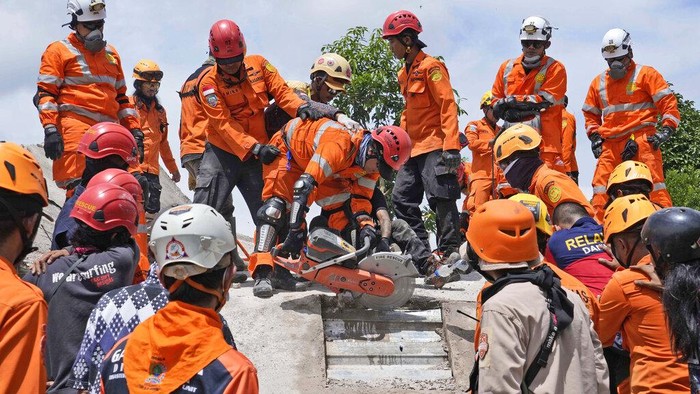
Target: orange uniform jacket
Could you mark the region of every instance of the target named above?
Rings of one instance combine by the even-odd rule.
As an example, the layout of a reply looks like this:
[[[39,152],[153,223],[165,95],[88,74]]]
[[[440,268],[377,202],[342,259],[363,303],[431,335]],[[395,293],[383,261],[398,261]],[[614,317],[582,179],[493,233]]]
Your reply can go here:
[[[576,150],[576,120],[574,115],[563,108],[562,113],[562,156],[567,172],[579,171],[575,154]]]
[[[398,78],[401,91],[405,99],[405,107],[401,119],[401,127],[406,130],[411,139],[412,144],[411,157],[438,150],[460,150],[457,107],[445,64],[421,51],[417,55],[408,71],[405,66],[399,71]]]
[[[490,178],[494,168],[498,168],[493,161],[493,148],[490,144],[490,141],[493,140],[500,129],[498,126],[494,129],[485,118],[479,120],[470,122],[465,129],[465,134],[468,142],[468,146],[472,153],[472,179],[481,178]]]
[[[210,72],[213,66],[209,65],[204,65],[194,72],[183,85],[179,93],[181,101],[181,113],[179,134],[181,143],[180,148],[180,157],[190,154],[202,154],[205,148],[207,127],[208,127],[208,117],[202,106],[202,103],[199,98],[198,83],[204,73]]]
[[[593,208],[587,200],[580,189],[571,178],[564,174],[554,170],[543,164],[535,173],[532,179],[529,189],[529,193],[534,194],[546,204],[550,217],[552,217],[556,206],[564,202],[574,202],[583,206],[593,216]]]
[[[599,337],[604,346],[611,346],[617,332],[622,331],[623,346],[629,350],[631,355],[630,376],[631,393],[673,393],[690,392],[688,365],[677,361],[677,355],[672,352],[670,338],[660,294],[655,291],[634,285],[635,280],[649,280],[643,273],[626,270],[615,272],[600,296]],[[651,258],[647,254],[638,264],[651,264]]]
[[[43,354],[43,342],[46,328],[48,309],[41,290],[19,278],[11,262],[1,257],[0,259],[0,393],[44,393],[46,389],[46,382],[47,378]]]
[[[169,172],[173,173],[178,170],[168,142],[168,125],[166,111],[161,105],[156,106],[155,101],[151,103],[150,107],[135,96],[131,96],[130,100],[138,112],[140,121],[140,127],[144,135],[144,161],[133,168],[136,171],[158,175],[160,171],[160,167],[159,158],[162,158],[165,165]]]
[[[256,143],[264,144],[268,142],[264,119],[264,110],[270,103],[270,95],[274,98],[276,103],[291,116],[295,116],[299,107],[304,103],[285,82],[274,67],[263,57],[259,55],[246,56],[241,67],[245,68],[245,79],[239,83],[226,82],[229,77],[219,73],[218,65],[214,65],[210,72],[202,73],[199,84],[199,95],[202,106],[209,119],[209,127],[207,131],[207,139],[213,145],[235,155],[242,160],[246,159]]]
[[[541,102],[545,100],[553,104],[551,107],[541,113],[538,126],[535,122],[529,124],[540,131],[543,139],[541,151],[548,154],[552,153],[561,154],[562,150],[561,137],[563,99],[567,88],[567,77],[565,68],[561,63],[545,55],[541,61],[541,65],[527,73],[522,64],[523,54],[517,58],[505,61],[500,67],[496,76],[492,89],[494,103],[498,100],[513,95],[518,101]]]

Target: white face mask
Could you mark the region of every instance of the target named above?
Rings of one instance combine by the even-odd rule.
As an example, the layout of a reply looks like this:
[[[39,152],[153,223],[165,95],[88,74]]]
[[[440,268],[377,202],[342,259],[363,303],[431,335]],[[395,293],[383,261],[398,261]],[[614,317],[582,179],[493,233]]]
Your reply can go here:
[[[623,62],[622,62],[618,60],[611,62],[609,65],[609,74],[613,79],[618,80],[622,78],[626,75],[627,71],[626,67],[624,66]]]
[[[87,34],[84,38],[85,47],[90,51],[94,53],[98,52],[103,49],[106,45],[106,41],[103,39],[103,35],[101,30],[97,29]]]
[[[523,65],[527,68],[533,68],[539,66],[542,58],[542,56],[538,55],[530,57],[526,56],[523,57]]]

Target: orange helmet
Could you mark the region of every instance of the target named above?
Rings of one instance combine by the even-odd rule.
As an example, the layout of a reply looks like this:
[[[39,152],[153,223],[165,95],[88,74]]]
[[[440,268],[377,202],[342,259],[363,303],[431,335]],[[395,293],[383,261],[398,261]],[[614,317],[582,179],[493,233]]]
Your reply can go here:
[[[145,59],[140,59],[134,67],[132,77],[137,80],[148,82],[160,82],[163,76],[163,73],[158,64],[151,60]]]
[[[477,208],[470,220],[470,225],[466,235],[468,241],[474,251],[486,264],[481,264],[481,269],[485,271],[501,269],[524,268],[528,267],[528,262],[537,259],[539,254],[534,216],[524,205],[516,201],[499,199],[486,202]]]
[[[533,128],[525,124],[519,123],[510,127],[500,134],[496,140],[494,146],[494,150],[496,154],[495,158],[497,162],[503,161],[518,151],[528,151],[538,148],[542,141],[540,134]]]
[[[653,183],[649,167],[645,164],[637,161],[627,160],[617,165],[609,177],[607,185],[608,192],[612,186],[635,180],[640,180],[647,181],[650,187],[653,188]]]
[[[116,155],[122,158],[126,163],[133,164],[137,162],[138,153],[136,142],[131,132],[124,127],[118,124],[110,122],[102,122],[94,125],[89,128],[82,137],[78,146],[78,151],[88,157],[94,159],[99,159],[104,158],[110,155]]]
[[[647,219],[653,213],[657,210],[656,206],[642,194],[636,194],[616,198],[607,208],[604,215],[604,242],[608,243],[611,236],[624,232],[631,228],[635,225]]]
[[[11,142],[0,142],[0,188],[14,193],[34,196],[40,201],[43,207],[48,206],[48,191],[46,182],[41,168],[38,162],[30,152],[21,146]]]

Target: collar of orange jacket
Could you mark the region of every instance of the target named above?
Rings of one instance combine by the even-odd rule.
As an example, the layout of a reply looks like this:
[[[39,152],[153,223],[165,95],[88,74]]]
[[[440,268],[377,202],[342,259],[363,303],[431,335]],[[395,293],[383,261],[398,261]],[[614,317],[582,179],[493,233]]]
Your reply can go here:
[[[188,381],[206,366],[231,348],[224,340],[222,332],[222,323],[217,313],[212,309],[200,307],[178,301],[171,301],[161,310],[138,326],[128,339],[124,354],[124,370],[130,392],[154,391],[161,392],[172,392]]]
[[[0,255],[0,271],[6,271],[10,272],[14,275],[17,275],[16,269],[12,263],[4,257]]]

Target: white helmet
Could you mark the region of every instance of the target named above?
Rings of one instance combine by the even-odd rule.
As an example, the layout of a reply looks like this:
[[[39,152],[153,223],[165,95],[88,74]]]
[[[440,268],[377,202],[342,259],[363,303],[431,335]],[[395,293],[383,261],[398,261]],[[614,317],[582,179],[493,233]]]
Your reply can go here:
[[[538,16],[531,16],[523,20],[520,32],[520,40],[549,41],[551,37],[553,28],[545,18]]]
[[[154,254],[160,271],[160,277],[168,276],[181,280],[215,269],[224,268],[232,263],[230,259],[222,259],[227,253],[233,251],[236,245],[230,226],[223,216],[210,206],[202,204],[188,204],[171,208],[160,215],[154,223],[150,237],[149,247]]]
[[[604,35],[601,45],[601,51],[604,58],[607,59],[620,57],[628,54],[632,44],[631,37],[627,31],[619,28],[613,28]]]
[[[339,79],[349,84],[352,78],[352,71],[349,62],[343,57],[335,53],[325,53],[316,59],[311,67],[310,76],[319,71],[323,71],[333,78]]]
[[[87,22],[99,20],[104,20],[106,17],[106,6],[104,0],[68,0],[67,6],[68,14],[75,18],[76,22]]]

